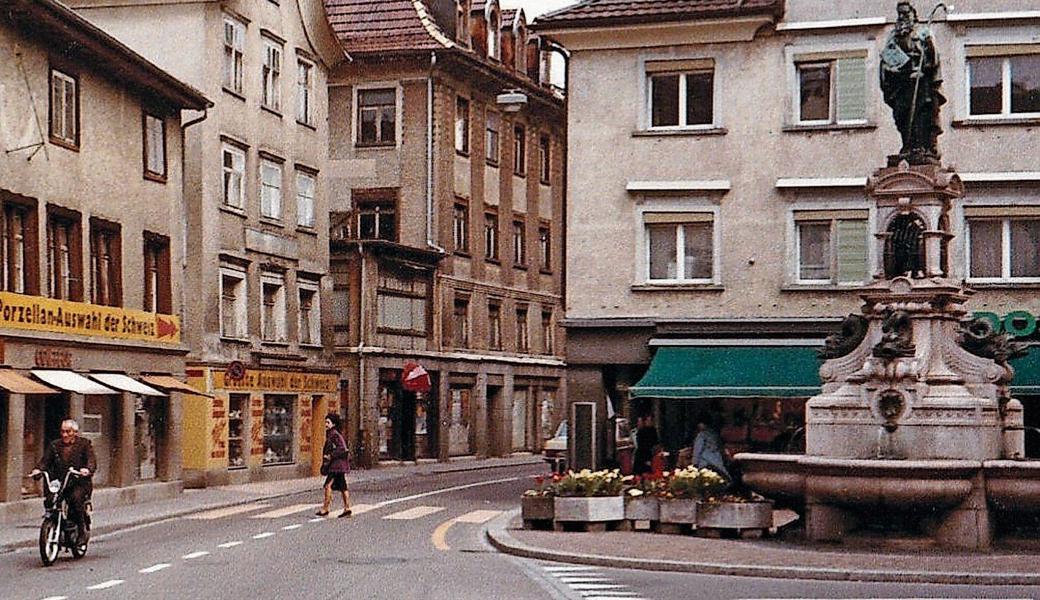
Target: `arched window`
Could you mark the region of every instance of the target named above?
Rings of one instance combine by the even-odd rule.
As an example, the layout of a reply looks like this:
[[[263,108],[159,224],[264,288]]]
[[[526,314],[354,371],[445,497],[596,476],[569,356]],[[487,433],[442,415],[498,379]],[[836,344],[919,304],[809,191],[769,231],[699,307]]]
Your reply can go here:
[[[526,29],[521,23],[515,29],[515,67],[518,73],[526,74],[527,70],[527,33]],[[518,16],[518,24],[520,17]]]
[[[492,59],[499,60],[500,56],[501,22],[500,13],[496,5],[489,3],[488,7],[487,16],[488,33],[487,36],[487,56]]]

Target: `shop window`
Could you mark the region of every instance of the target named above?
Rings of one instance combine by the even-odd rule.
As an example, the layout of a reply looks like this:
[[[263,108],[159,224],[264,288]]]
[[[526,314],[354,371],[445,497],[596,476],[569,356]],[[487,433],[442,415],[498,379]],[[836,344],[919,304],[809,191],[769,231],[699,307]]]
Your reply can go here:
[[[469,210],[468,203],[461,200],[457,200],[453,207],[453,248],[456,253],[461,254],[469,254]]]
[[[530,351],[530,341],[528,319],[528,308],[524,306],[516,308],[516,351],[522,353],[526,353]]]
[[[549,273],[552,271],[552,255],[551,228],[546,222],[539,227],[539,264],[542,272]]]
[[[796,249],[798,258],[797,279],[798,283],[817,284],[863,284],[868,277],[868,224],[866,211],[797,211],[794,215],[797,234]]]
[[[488,305],[488,347],[492,350],[502,350],[502,334],[501,311],[501,305],[499,301],[491,301]]]
[[[543,310],[541,316],[541,327],[542,335],[543,353],[551,356],[554,352],[554,328],[552,314],[552,310]]]
[[[647,77],[649,88],[649,125],[650,129],[661,128],[702,128],[714,126],[714,68],[712,60],[693,60],[691,61],[652,61],[647,63]]]
[[[489,112],[486,119],[485,144],[485,158],[488,165],[498,167],[500,159],[500,118],[497,114]]]
[[[50,105],[50,138],[53,143],[72,149],[78,149],[80,140],[79,131],[79,95],[78,78],[74,76],[55,69],[51,69],[50,76],[51,82]]]
[[[866,60],[863,56],[798,62],[794,63],[797,76],[796,101],[797,112],[796,123],[809,125],[820,124],[861,123],[866,121]]]
[[[526,246],[526,226],[524,220],[513,220],[513,262],[514,266],[525,267],[527,263]]]
[[[549,185],[551,176],[551,144],[549,136],[541,136],[539,139],[539,163],[540,167],[539,172],[539,176],[540,183]]]
[[[134,421],[135,454],[136,458],[135,475],[137,480],[150,480],[155,479],[159,476],[163,457],[160,456],[160,438],[165,430],[167,424],[165,412],[166,408],[165,400],[153,397],[136,397],[135,402]]]
[[[249,394],[229,394],[228,423],[228,454],[229,468],[236,469],[246,467],[246,456],[245,441],[248,430],[246,426],[249,403]]]
[[[225,338],[236,339],[246,338],[247,305],[246,272],[241,270],[225,267],[221,267],[221,300],[220,307],[221,329],[221,336]]]
[[[308,228],[313,228],[315,224],[315,193],[316,179],[313,174],[297,170],[296,175],[297,222],[298,226]]]
[[[143,119],[144,152],[143,156],[144,166],[144,174],[146,178],[162,182],[166,181],[166,155],[165,122],[161,117],[145,113]]]
[[[172,294],[170,286],[170,246],[168,237],[144,231],[144,303],[143,307],[145,311],[169,314],[173,313],[172,302]]]
[[[470,341],[469,330],[469,298],[465,297],[457,297],[454,299],[453,310],[452,330],[453,336],[453,346],[456,348],[468,348]]]
[[[714,231],[713,216],[709,213],[646,213],[644,217],[647,245],[648,279],[654,281],[685,283],[711,283],[714,278]]]
[[[246,25],[225,14],[223,18],[224,29],[223,88],[241,95],[243,91],[243,62]]]
[[[398,242],[397,207],[397,191],[393,189],[378,189],[376,190],[354,190],[352,193],[355,206],[358,239],[377,239]]]
[[[513,170],[515,175],[524,176],[526,173],[526,129],[522,126],[518,125],[514,127],[514,161]]]
[[[498,238],[498,214],[491,212],[485,213],[484,237],[484,255],[487,260],[495,262],[499,261]]]
[[[37,261],[38,251],[36,247],[36,207],[34,203],[9,202],[3,202],[0,217],[0,264],[2,271],[0,275],[0,289],[16,293],[37,293]]]
[[[969,281],[984,282],[1035,282],[1040,281],[1040,215],[1008,217],[999,218],[983,216],[986,212],[998,212],[982,209],[979,216],[969,216],[967,220],[968,269]],[[974,211],[965,210],[970,215]]]
[[[470,135],[469,112],[469,100],[460,96],[456,100],[455,125],[455,148],[458,153],[465,155],[469,154]]]
[[[244,151],[238,147],[224,142],[222,146],[223,205],[240,210],[244,208],[244,191],[245,155]]]
[[[94,304],[113,306],[122,306],[121,255],[120,225],[95,218],[91,218],[91,258],[92,290],[91,299]]]
[[[296,396],[290,395],[264,395],[264,410],[263,441],[264,445],[263,462],[264,466],[293,463],[294,411]]]
[[[969,104],[969,115],[974,116],[990,117],[1027,116],[1040,116],[1040,53],[1030,53],[1005,56],[981,56],[967,58],[968,77],[970,89]]]
[[[269,219],[280,220],[282,212],[282,163],[268,158],[263,158],[260,162],[261,189],[260,200],[261,216]]]
[[[263,38],[264,59],[262,65],[261,79],[262,91],[261,102],[262,106],[276,112],[280,111],[281,105],[281,83],[280,76],[282,65],[283,44],[267,37]]]
[[[358,109],[357,146],[392,146],[396,144],[396,124],[397,92],[393,87],[383,89],[362,89],[357,92],[357,101]]]
[[[261,329],[263,341],[282,343],[286,341],[286,302],[284,278],[281,274],[265,273],[261,275]]]
[[[79,213],[48,205],[47,215],[48,273],[48,293],[51,298],[80,301],[83,297],[82,253],[82,245]]]
[[[299,290],[299,344],[304,345],[321,345],[321,321],[318,286],[318,282],[301,282]]]

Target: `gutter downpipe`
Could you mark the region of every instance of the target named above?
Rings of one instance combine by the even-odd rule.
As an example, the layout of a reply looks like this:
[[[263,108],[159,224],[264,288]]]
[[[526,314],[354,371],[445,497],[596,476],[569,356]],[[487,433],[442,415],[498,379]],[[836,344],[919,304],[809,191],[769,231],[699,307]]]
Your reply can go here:
[[[185,202],[184,185],[184,179],[187,172],[187,145],[186,132],[189,127],[200,123],[208,118],[208,109],[213,105],[211,101],[208,106],[204,107],[201,116],[182,124],[181,129],[181,158],[182,162],[181,181],[181,192],[182,200],[181,223],[182,227],[181,244],[182,249],[181,262],[182,275],[188,267],[188,232],[189,228],[188,217],[188,208]],[[183,275],[181,279],[182,284],[180,292],[181,298],[181,313],[183,318],[186,307],[187,293]],[[189,348],[189,354],[194,350]]]
[[[357,246],[360,265],[360,269],[359,316],[359,325],[358,329],[359,335],[357,350],[359,359],[358,390],[358,434],[361,447],[368,456],[362,456],[362,464],[367,464],[371,469],[378,465],[378,455],[371,456],[372,449],[366,434],[366,417],[364,409],[368,406],[365,402],[365,367],[364,342],[365,338],[364,315],[365,311],[364,294],[366,289],[365,268],[364,242],[359,242]]]
[[[427,246],[444,254],[444,249],[435,243],[433,235],[433,212],[434,208],[433,197],[433,171],[434,163],[433,152],[434,148],[433,133],[434,120],[433,115],[434,106],[433,93],[433,71],[437,61],[437,53],[431,50],[430,59],[430,71],[427,81],[427,160],[426,205],[426,226]]]

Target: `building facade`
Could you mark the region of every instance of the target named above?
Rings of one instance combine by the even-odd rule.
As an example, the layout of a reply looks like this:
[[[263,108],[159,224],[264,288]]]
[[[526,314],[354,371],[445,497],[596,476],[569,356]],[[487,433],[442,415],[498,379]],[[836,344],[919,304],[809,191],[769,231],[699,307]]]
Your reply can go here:
[[[93,442],[97,455],[95,506],[172,495],[180,491],[183,399],[186,346],[183,332],[184,280],[181,268],[184,257],[183,155],[181,110],[201,111],[211,104],[200,92],[170,75],[58,3],[47,0],[4,0],[0,5],[0,146],[0,267],[0,520],[20,519],[39,511],[39,500],[21,500],[39,494],[38,483],[23,477],[37,464],[47,444],[58,437],[62,419],[77,419],[82,435]]]
[[[335,353],[344,380],[350,439],[364,463],[494,455],[539,450],[561,418],[566,389],[561,329],[564,219],[564,106],[562,97],[545,83],[543,44],[529,35],[523,12],[501,10],[496,2],[327,0],[326,5],[333,28],[352,59],[330,74],[330,197]]]
[[[326,73],[345,57],[331,33],[321,2],[225,1],[100,3],[78,0],[71,4],[85,17],[204,92],[216,103],[203,121],[186,133],[187,259],[184,286],[193,291],[185,300],[185,335],[191,347],[187,369],[190,384],[209,395],[187,398],[184,413],[184,476],[187,486],[316,475],[321,449],[310,441],[324,432],[322,414],[339,410],[337,374],[331,367],[329,313],[332,285],[328,272],[327,139]]]
[[[585,3],[544,16],[533,28],[569,48],[567,308],[570,399],[602,403],[607,395],[620,411],[656,412],[666,445],[673,451],[685,443],[701,410],[724,417],[723,437],[734,450],[796,447],[806,398],[819,391],[815,350],[860,303],[857,291],[885,269],[886,243],[870,233],[885,229],[863,190],[868,176],[900,149],[900,139],[877,83],[881,50],[896,15],[894,2],[867,0],[833,3],[792,0],[751,0],[731,6],[697,1],[666,3],[602,1]],[[943,268],[978,291],[967,306],[1019,337],[1035,339],[1040,225],[1040,175],[1031,145],[1040,121],[1040,49],[1035,34],[1040,11],[1021,9],[1021,3],[966,1],[949,14],[937,10],[932,28],[945,79],[939,146],[944,164],[955,166],[968,189],[949,214],[954,238]],[[1026,406],[1027,425],[1037,425],[1040,362],[1020,359],[1014,390]],[[922,23],[931,5],[917,2]]]

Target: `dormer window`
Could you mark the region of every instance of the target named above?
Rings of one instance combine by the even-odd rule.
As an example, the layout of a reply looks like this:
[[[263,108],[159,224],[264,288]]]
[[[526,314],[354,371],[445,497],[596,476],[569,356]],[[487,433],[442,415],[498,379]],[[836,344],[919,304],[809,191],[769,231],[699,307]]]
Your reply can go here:
[[[501,19],[499,9],[492,4],[489,4],[489,9],[487,13],[487,22],[488,26],[487,31],[487,57],[494,60],[500,60]]]
[[[456,8],[456,32],[455,39],[460,45],[469,46],[470,42],[470,0],[458,0]]]
[[[527,30],[521,25],[516,28],[515,33],[515,67],[517,72],[526,74],[528,69],[527,52]]]

